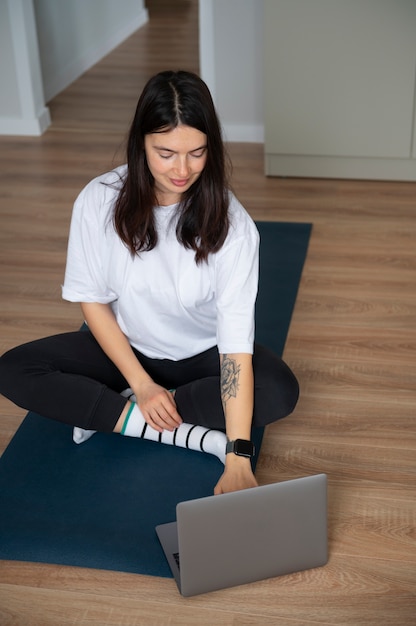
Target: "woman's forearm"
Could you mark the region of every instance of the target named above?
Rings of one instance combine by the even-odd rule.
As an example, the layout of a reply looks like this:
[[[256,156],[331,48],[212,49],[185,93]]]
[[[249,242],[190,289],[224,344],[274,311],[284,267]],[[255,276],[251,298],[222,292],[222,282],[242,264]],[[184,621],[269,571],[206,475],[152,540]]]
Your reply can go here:
[[[116,366],[127,381],[132,389],[135,389],[142,384],[149,381],[150,377],[145,371],[135,356],[127,338],[120,328],[110,306],[106,304],[96,303],[81,303],[82,312],[90,330],[103,350]]]
[[[82,303],[82,309],[86,321],[92,333],[104,351],[120,371],[133,391],[144,419],[156,430],[160,432],[165,429],[172,430],[180,425],[182,421],[171,393],[153,381],[141,365],[133,351],[127,338],[121,330],[109,305],[97,303]],[[125,409],[116,424],[115,430],[119,432],[125,417]]]
[[[221,376],[221,394],[225,417],[227,438],[231,441],[238,439],[250,440],[254,403],[254,379],[251,354],[238,353],[238,354],[220,354]],[[246,457],[230,453],[226,455],[224,472],[215,487],[214,493],[219,494],[257,486],[257,482],[253,474],[250,459]]]
[[[252,354],[239,353],[237,354],[220,354],[221,380],[221,396],[224,410],[227,436],[229,440],[242,439],[250,440],[251,434],[251,428],[254,404],[254,380],[252,362]]]

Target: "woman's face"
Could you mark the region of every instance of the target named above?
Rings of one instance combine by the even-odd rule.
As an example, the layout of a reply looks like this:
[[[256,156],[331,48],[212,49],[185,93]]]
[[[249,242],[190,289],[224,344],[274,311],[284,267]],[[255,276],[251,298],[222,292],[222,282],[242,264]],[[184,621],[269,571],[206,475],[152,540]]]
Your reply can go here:
[[[166,206],[179,202],[182,194],[189,189],[194,182],[198,179],[205,166],[207,157],[207,139],[205,134],[194,128],[184,125],[180,125],[175,128],[167,131],[147,134],[144,140],[145,152],[148,166],[151,173],[154,178],[156,195],[159,205]]]

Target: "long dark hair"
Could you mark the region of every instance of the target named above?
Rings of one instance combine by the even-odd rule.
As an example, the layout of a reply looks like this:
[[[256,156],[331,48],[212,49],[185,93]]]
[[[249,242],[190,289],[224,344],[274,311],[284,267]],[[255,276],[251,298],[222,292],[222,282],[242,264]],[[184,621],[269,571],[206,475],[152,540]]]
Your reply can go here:
[[[179,242],[186,248],[194,250],[196,263],[207,259],[209,253],[218,251],[224,243],[229,228],[228,209],[228,191],[227,162],[218,119],[208,87],[196,74],[183,71],[165,71],[156,75],[148,81],[139,99],[128,137],[127,150],[127,173],[115,204],[114,223],[116,231],[133,255],[153,248],[158,244],[153,211],[157,203],[154,179],[148,167],[144,146],[144,139],[147,134],[174,129],[179,125],[184,125],[197,129],[207,136],[207,160],[202,173],[192,186],[181,197],[176,234]]]

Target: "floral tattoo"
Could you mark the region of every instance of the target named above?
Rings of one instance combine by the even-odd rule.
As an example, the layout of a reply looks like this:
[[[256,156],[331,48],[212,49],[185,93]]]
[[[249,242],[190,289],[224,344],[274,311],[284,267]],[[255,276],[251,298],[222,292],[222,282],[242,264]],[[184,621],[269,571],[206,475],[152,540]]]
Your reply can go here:
[[[237,365],[236,361],[232,359],[226,354],[224,353],[221,365],[221,395],[224,406],[228,400],[233,397],[236,397],[239,386],[240,365]]]

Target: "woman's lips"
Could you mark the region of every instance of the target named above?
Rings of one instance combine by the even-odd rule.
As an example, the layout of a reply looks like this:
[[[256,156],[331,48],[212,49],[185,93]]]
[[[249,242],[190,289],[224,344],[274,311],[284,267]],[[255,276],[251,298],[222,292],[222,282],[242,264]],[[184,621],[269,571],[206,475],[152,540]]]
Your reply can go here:
[[[182,187],[186,186],[189,181],[189,179],[171,179],[172,184],[178,187]]]

